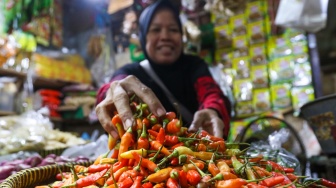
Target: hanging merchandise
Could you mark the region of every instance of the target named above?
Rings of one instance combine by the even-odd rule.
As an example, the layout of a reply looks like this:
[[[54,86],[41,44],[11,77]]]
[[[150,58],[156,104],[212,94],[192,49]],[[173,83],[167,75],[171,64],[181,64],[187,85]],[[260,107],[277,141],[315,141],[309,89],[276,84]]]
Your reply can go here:
[[[134,2],[134,0],[111,0],[109,1],[108,12],[109,14],[113,14],[125,8],[132,6]]]
[[[111,43],[112,45],[112,42],[109,36],[110,36],[110,32],[106,31],[105,33],[101,33],[99,38],[100,40],[100,45],[97,44],[97,46],[100,46],[100,52],[96,54],[99,54],[90,69],[93,79],[98,88],[100,87],[104,84],[109,82],[111,77],[114,72],[116,68],[114,57],[114,53],[110,46]]]
[[[327,16],[327,12],[328,0],[302,0],[298,1],[298,0],[294,1],[290,0],[281,0],[279,8],[276,16],[275,23],[276,25],[303,30],[309,32],[316,32],[322,30],[326,26]]]

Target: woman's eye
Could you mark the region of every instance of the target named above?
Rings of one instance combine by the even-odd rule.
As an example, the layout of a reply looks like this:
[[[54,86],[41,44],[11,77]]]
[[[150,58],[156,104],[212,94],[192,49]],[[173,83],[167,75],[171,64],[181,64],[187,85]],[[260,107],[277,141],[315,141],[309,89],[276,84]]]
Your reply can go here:
[[[179,32],[179,29],[177,28],[171,28],[170,31],[173,32]]]
[[[156,32],[154,33],[160,32],[160,29],[158,28],[153,28],[149,30],[151,31],[149,32]]]

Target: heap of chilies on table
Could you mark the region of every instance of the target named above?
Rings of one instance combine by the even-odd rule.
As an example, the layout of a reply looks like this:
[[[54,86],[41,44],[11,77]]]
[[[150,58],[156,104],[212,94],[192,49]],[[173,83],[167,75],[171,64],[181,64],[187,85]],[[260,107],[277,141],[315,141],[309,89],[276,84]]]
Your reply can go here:
[[[110,151],[101,155],[89,166],[72,165],[71,172],[63,172],[56,175],[57,181],[47,186],[37,186],[37,188],[51,187],[55,188],[82,187],[92,188],[96,187],[113,188],[183,188],[194,187],[239,188],[243,187],[250,188],[279,187],[287,188],[296,187],[336,187],[336,183],[320,178],[315,179],[296,175],[293,168],[282,166],[273,161],[264,159],[262,155],[251,157],[245,156],[245,150],[238,149],[249,145],[245,143],[226,143],[224,139],[213,136],[202,130],[195,133],[188,132],[186,128],[182,126],[182,122],[175,112],[167,112],[164,117],[159,118],[150,113],[147,105],[132,99],[130,105],[136,119],[136,125],[124,131],[122,121],[116,111],[111,123],[118,129],[119,138],[113,138],[110,134],[108,142]]]

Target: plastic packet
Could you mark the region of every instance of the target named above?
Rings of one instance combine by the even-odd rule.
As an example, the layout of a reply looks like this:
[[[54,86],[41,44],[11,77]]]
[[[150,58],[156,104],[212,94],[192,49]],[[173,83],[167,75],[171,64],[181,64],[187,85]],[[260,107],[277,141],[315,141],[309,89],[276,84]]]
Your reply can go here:
[[[258,141],[251,143],[250,147],[248,150],[246,154],[249,156],[254,157],[259,155],[263,155],[265,160],[271,160],[285,167],[294,168],[296,174],[300,175],[302,173],[301,169],[300,162],[296,156],[292,153],[281,147],[281,144],[288,139],[289,134],[287,129],[284,128],[271,134],[268,141]]]
[[[105,153],[108,151],[109,151],[107,143],[108,143],[108,139],[107,135],[103,134],[94,142],[91,142],[87,144],[75,146],[70,147],[63,151],[62,156],[73,158],[80,156],[86,157],[90,159],[91,160],[95,160],[100,154]]]

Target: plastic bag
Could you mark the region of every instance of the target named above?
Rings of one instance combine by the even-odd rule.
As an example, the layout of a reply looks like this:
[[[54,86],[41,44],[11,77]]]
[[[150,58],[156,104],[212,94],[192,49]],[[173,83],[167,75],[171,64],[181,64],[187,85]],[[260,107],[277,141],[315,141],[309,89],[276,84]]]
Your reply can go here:
[[[91,142],[87,144],[83,145],[76,146],[70,147],[63,151],[62,156],[73,158],[80,156],[86,157],[90,159],[91,160],[95,160],[100,154],[105,153],[108,151],[109,151],[107,143],[108,143],[108,139],[107,135],[103,134],[105,135],[101,135],[95,142]]]
[[[221,64],[217,64],[219,65],[209,66],[209,70],[212,75],[214,79],[217,83],[221,89],[225,96],[227,96],[231,103],[231,106],[233,107],[235,102],[234,99],[233,95],[232,90],[226,80],[226,76],[224,72],[222,71],[223,67],[223,65]],[[231,115],[234,116],[234,109],[232,108]]]
[[[276,131],[269,135],[268,139],[268,143],[267,141],[259,141],[251,143],[251,145],[247,152],[247,155],[253,157],[258,155],[261,154],[263,155],[265,159],[274,161],[283,166],[287,167],[294,168],[296,173],[301,174],[302,173],[301,169],[300,162],[296,156],[292,153],[281,147],[282,144],[287,141],[290,134],[289,130],[284,128],[283,128],[278,131]]]
[[[316,32],[322,29],[326,26],[327,16],[327,12],[328,0],[281,0],[279,6],[275,21],[275,24],[281,26],[298,29],[303,30],[309,32]]]
[[[113,59],[111,57],[111,49],[110,47],[104,39],[101,40],[102,51],[99,56],[95,61],[91,67],[91,73],[94,80],[97,86],[100,87],[106,83],[108,83],[110,80],[115,70],[115,63]]]

